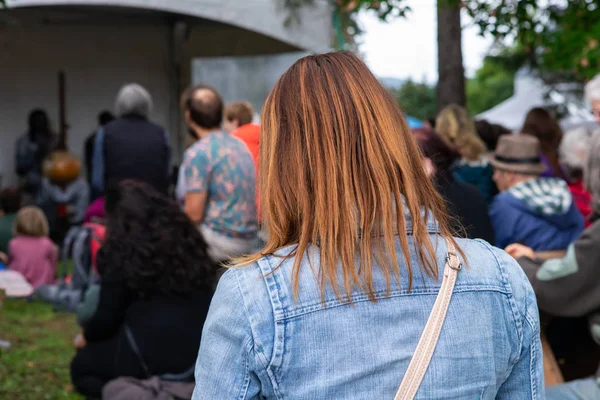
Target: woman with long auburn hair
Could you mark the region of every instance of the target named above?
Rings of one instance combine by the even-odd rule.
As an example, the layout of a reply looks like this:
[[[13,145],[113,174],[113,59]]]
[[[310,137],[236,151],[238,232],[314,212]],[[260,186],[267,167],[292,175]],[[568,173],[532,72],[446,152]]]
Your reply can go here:
[[[559,149],[563,136],[562,130],[556,119],[544,108],[537,107],[531,109],[527,114],[521,132],[523,134],[534,136],[540,141],[542,152],[542,161],[546,166],[546,170],[540,175],[543,177],[554,177],[566,180],[566,174],[563,168],[560,164],[559,153]]]
[[[296,62],[278,81],[267,100],[262,115],[260,170],[263,222],[269,236],[264,251],[241,260],[221,278],[205,324],[197,363],[195,399],[393,399],[397,391],[404,400],[417,390],[418,398],[543,398],[538,312],[533,291],[515,260],[484,242],[451,238],[443,201],[424,172],[419,150],[396,103],[358,57],[348,51],[305,57]],[[424,329],[435,302],[436,308],[430,325]],[[442,324],[439,340],[432,339],[438,325]],[[428,367],[424,356],[433,354]],[[425,338],[415,351],[422,332]]]

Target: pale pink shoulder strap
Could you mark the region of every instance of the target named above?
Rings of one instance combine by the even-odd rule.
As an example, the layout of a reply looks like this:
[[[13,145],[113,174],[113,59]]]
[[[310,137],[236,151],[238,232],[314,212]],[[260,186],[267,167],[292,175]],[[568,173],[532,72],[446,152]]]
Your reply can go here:
[[[446,315],[456,281],[458,272],[462,267],[454,246],[450,240],[446,239],[448,249],[443,276],[443,280],[433,308],[409,365],[394,399],[395,400],[409,400],[413,399],[418,390],[429,365],[437,343]]]

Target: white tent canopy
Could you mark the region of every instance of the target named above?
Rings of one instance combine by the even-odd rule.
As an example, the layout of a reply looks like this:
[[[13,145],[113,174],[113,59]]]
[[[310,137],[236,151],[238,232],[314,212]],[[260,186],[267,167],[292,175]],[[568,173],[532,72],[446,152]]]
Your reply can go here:
[[[552,107],[557,105],[561,105],[565,107],[568,114],[560,123],[564,130],[573,126],[578,125],[593,123],[593,117],[581,101],[571,94],[550,88],[544,84],[542,80],[533,76],[527,70],[523,69],[516,74],[515,81],[515,92],[513,96],[496,106],[476,116],[477,120],[486,120],[491,123],[502,125],[514,131],[518,131],[523,125],[527,112],[531,109],[537,107]]]

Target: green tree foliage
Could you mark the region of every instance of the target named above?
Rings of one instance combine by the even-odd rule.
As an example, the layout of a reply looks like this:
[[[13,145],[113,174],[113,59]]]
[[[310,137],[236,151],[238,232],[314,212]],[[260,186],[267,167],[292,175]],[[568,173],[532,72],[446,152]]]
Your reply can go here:
[[[590,78],[600,71],[600,0],[549,0],[545,1],[529,0],[464,0],[463,4],[483,33],[488,33],[501,40],[508,37],[514,37],[527,54],[531,63],[543,73],[578,79]]]
[[[491,108],[512,96],[514,92],[513,81],[514,83],[514,74],[500,67],[495,63],[486,59],[481,67],[476,73],[475,77],[467,81],[466,92],[467,90],[467,102],[469,111],[473,116]]]
[[[558,77],[583,80],[590,78],[600,71],[600,0],[438,0],[438,2],[459,3],[473,19],[474,23],[480,27],[482,34],[489,34],[501,41],[506,38],[513,38],[522,48],[527,55],[531,66],[554,78]],[[356,19],[359,12],[366,10],[374,12],[383,20],[407,15],[410,10],[411,0],[336,0],[337,13],[340,17],[341,31],[346,42],[352,42],[361,32]],[[311,0],[288,0],[292,1],[313,1]]]
[[[436,87],[425,82],[419,83],[409,79],[398,89],[392,91],[403,111],[407,114],[422,120],[424,120],[435,116],[437,112],[436,107]]]
[[[471,115],[476,115],[491,108],[512,96],[514,92],[514,80],[516,72],[523,64],[525,55],[520,48],[504,49],[496,56],[487,56],[484,60],[481,68],[476,72],[474,77],[468,80],[466,88],[468,109]],[[436,116],[436,85],[431,85],[424,82],[417,82],[409,79],[399,88],[392,91],[401,107],[407,114],[423,120]]]
[[[362,11],[367,11],[375,13],[380,20],[387,21],[396,18],[406,16],[410,9],[409,4],[410,0],[335,0],[334,28],[335,32],[335,46],[339,49],[354,49],[356,46],[356,39],[363,33],[360,26],[357,21],[358,14]],[[287,0],[290,1],[313,1],[311,0]]]
[[[491,108],[512,96],[514,92],[514,80],[517,70],[525,63],[526,55],[520,47],[514,47],[500,51],[498,55],[486,57],[480,69],[476,71],[475,76],[467,81],[467,103],[469,111],[472,115],[476,115]]]

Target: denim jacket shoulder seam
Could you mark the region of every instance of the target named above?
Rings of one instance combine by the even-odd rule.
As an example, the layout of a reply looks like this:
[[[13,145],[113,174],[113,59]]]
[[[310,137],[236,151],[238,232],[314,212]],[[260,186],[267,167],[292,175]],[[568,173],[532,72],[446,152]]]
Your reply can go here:
[[[250,362],[251,358],[260,359],[260,354],[255,351],[254,340],[254,332],[252,328],[252,324],[250,321],[250,311],[248,307],[240,279],[240,270],[234,270],[233,273],[235,277],[235,285],[241,298],[248,324],[248,327],[244,341],[244,350],[245,355],[244,360],[244,381],[241,387],[240,387],[238,399],[242,400],[246,399],[250,385]]]
[[[250,376],[249,357],[247,356],[244,360],[244,367],[245,373],[244,378],[244,382],[240,389],[240,393],[238,397],[239,400],[244,400],[247,398],[250,381]],[[252,350],[253,344],[252,335],[246,338],[244,346],[248,355]]]
[[[523,331],[523,317],[525,316],[519,314],[518,310],[512,289],[509,284],[509,281],[505,271],[505,267],[502,261],[498,258],[490,245],[482,240],[476,240],[486,247],[495,260],[501,274],[503,283],[509,292],[507,298],[510,308],[513,321],[517,330],[518,342],[516,348],[520,350],[511,357],[511,361],[514,365],[518,360],[521,347],[522,349],[524,332]]]
[[[502,283],[505,287],[507,291],[512,294],[513,288],[510,286],[508,278],[506,274],[505,267],[501,261],[498,258],[493,250],[492,246],[488,243],[480,239],[475,239],[475,241],[483,245],[491,254],[494,258],[499,268],[499,271],[502,278]]]
[[[244,384],[240,389],[240,399],[245,399],[246,397],[249,386],[250,378],[250,367],[249,367],[251,358],[254,359],[259,360],[260,364],[266,369],[268,362],[263,352],[256,349],[256,342],[254,338],[254,330],[250,318],[250,313],[242,287],[240,276],[241,274],[239,270],[235,270],[234,272],[236,280],[236,286],[239,292],[247,319],[248,327],[247,337],[244,341],[245,354],[246,356],[244,362],[246,369],[246,375],[244,380]]]
[[[537,379],[535,379],[535,362],[538,356],[539,358],[541,354],[533,354],[533,352],[536,352],[541,349],[536,347],[531,344],[530,343],[532,355],[529,358],[529,378],[531,382],[531,388],[532,396],[535,400],[537,397],[537,393],[541,390],[537,387]],[[535,338],[540,336],[540,328],[539,324],[536,325],[534,320],[535,318],[530,315],[529,310],[529,304],[532,301],[527,301],[524,318],[527,323],[531,329],[531,341],[535,340]]]
[[[531,353],[529,363],[529,377],[531,384],[532,398],[534,399],[538,398],[539,389],[537,386],[538,381],[535,377],[535,363],[537,359],[541,355],[537,352],[540,350],[538,347],[533,346],[533,342],[530,345],[531,349]],[[529,326],[531,330],[531,340],[535,342],[536,338],[540,338],[540,327],[539,323],[535,325],[535,316],[532,316],[529,311],[531,300],[530,296],[526,296],[526,303],[523,317],[525,321]],[[536,352],[536,354],[532,353]],[[540,390],[544,390],[543,388]]]
[[[267,362],[266,371],[271,381],[275,395],[279,398],[280,396],[277,377],[274,373],[280,370],[283,362],[283,356],[285,344],[285,324],[278,320],[278,315],[283,314],[283,301],[281,297],[280,283],[277,279],[278,268],[272,268],[270,257],[266,257],[256,262],[262,275],[262,279],[264,283],[269,296],[269,300],[273,313],[273,349],[270,358],[265,360]],[[268,265],[263,265],[264,262]]]

